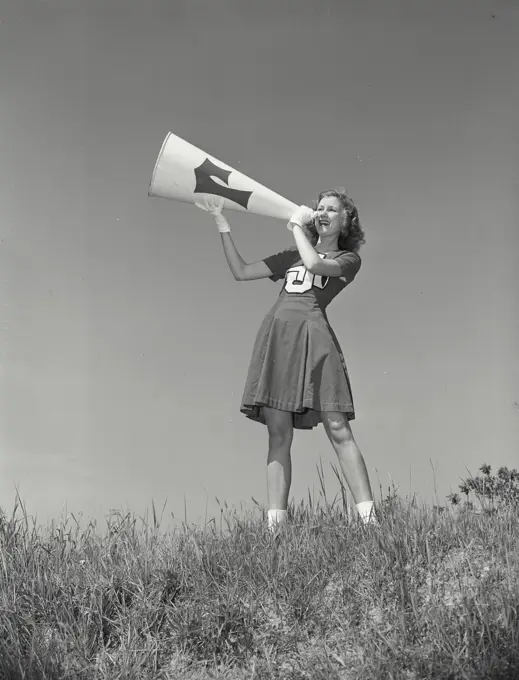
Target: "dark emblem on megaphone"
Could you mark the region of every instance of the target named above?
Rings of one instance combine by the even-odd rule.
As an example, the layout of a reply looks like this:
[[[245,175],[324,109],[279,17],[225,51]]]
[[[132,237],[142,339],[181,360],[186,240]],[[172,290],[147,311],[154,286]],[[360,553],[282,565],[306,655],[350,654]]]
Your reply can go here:
[[[216,195],[229,199],[247,209],[249,200],[253,192],[234,189],[228,186],[224,186],[214,181],[213,177],[217,177],[228,185],[229,177],[232,171],[220,167],[216,165],[207,157],[204,162],[194,170],[196,182],[194,193],[204,193]]]

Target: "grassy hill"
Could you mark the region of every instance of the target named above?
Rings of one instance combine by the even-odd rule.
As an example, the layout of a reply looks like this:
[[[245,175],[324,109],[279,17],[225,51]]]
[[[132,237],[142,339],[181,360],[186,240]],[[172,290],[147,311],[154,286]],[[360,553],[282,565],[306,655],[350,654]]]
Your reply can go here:
[[[291,508],[291,522],[276,537],[267,532],[262,511],[255,507],[245,519],[222,515],[221,526],[186,527],[163,533],[155,514],[150,521],[115,514],[108,519],[108,529],[101,535],[93,523],[81,530],[72,517],[46,528],[33,525],[19,505],[10,516],[0,515],[0,677],[8,679],[182,679],[223,678],[230,680],[419,679],[519,679],[519,515],[509,509],[477,514],[453,508],[440,512],[394,497],[379,505],[380,528],[365,527],[350,517],[342,503],[310,502]]]

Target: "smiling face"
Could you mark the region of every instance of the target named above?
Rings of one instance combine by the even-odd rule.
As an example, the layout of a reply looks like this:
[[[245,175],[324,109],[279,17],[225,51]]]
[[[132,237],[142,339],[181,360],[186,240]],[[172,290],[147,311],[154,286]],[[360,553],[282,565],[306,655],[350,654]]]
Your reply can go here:
[[[320,201],[317,208],[317,215],[315,219],[315,225],[319,236],[332,235],[340,232],[342,226],[346,224],[347,213],[340,199],[334,196],[325,196]]]

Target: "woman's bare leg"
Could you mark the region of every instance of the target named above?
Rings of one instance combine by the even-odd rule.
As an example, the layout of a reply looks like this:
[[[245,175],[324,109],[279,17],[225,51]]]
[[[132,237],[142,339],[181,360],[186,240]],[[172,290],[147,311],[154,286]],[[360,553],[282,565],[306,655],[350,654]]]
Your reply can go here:
[[[283,411],[264,406],[263,410],[268,430],[269,438],[269,447],[267,465],[267,493],[269,510],[286,510],[291,483],[292,470],[291,463],[291,446],[293,438],[293,428],[292,413]]]
[[[337,454],[342,471],[352,495],[361,515],[365,520],[366,509],[368,522],[370,520],[373,503],[373,496],[365,461],[356,443],[346,414],[339,412],[321,412],[322,421],[329,439]]]

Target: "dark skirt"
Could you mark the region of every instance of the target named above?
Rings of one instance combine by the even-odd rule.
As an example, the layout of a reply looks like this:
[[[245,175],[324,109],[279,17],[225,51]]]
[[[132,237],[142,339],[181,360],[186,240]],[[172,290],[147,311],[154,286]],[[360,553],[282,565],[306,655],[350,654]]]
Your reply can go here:
[[[296,429],[311,429],[321,422],[320,411],[332,411],[345,413],[349,421],[355,418],[351,387],[343,354],[337,339],[322,311],[317,314],[284,314],[277,312],[266,316],[258,332],[253,350],[240,410],[250,419],[265,424],[263,406],[293,413],[293,424]]]

